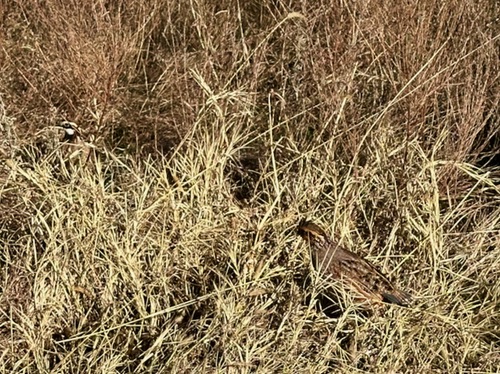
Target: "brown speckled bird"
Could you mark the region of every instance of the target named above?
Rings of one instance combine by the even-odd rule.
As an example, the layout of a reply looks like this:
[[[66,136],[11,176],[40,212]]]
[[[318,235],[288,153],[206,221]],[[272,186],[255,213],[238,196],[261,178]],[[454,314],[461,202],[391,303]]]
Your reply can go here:
[[[91,156],[94,146],[88,143],[83,140],[78,126],[74,122],[64,121],[57,127],[65,131],[64,132],[60,140],[61,140],[63,147],[64,158],[68,161],[73,163],[78,162],[82,165],[87,164]]]
[[[379,271],[367,261],[356,254],[343,248],[329,237],[319,226],[311,222],[306,222],[299,223],[298,233],[304,240],[308,241],[311,247],[313,265],[318,272],[323,276],[329,276],[335,280],[339,280],[343,287],[353,293],[356,299],[370,302],[370,304],[384,302],[407,306],[410,300],[410,295],[395,288],[391,282]]]

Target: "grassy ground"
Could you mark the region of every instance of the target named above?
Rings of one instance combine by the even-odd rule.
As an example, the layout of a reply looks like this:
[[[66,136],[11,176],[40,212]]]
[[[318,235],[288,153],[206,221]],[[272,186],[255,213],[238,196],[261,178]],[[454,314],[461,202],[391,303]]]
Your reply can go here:
[[[0,348],[0,373],[308,373],[500,373],[500,88],[500,5],[493,1],[402,2],[398,1],[177,1],[169,0],[104,2],[46,0],[0,1]],[[303,217],[317,222],[348,248],[370,259],[415,299],[410,309],[394,306],[370,316],[348,303],[342,314],[332,317],[320,310],[317,300],[326,284],[312,281],[308,247],[296,234],[296,226]],[[53,126],[63,120],[77,121],[92,148],[92,157],[67,159],[67,144],[61,143]]]

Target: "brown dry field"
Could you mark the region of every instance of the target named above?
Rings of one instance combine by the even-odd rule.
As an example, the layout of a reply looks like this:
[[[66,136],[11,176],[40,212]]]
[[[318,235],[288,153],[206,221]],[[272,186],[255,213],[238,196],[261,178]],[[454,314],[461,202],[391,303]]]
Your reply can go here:
[[[491,0],[463,1],[288,0],[284,1],[134,0],[0,0],[0,373],[500,373],[500,2]],[[367,313],[344,291],[341,313],[329,314],[319,300],[332,282],[317,275],[311,266],[309,247],[296,233],[301,219],[313,220],[349,249],[367,258],[414,298],[409,307],[387,306],[376,313]],[[77,122],[84,143],[74,147],[63,140],[57,126],[62,120]]]

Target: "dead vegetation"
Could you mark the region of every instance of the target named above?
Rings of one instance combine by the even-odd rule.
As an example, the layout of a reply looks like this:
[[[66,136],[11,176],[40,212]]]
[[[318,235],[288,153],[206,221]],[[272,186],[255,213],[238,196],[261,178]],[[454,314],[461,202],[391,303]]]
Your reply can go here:
[[[386,1],[152,1],[92,2],[24,0],[0,3],[0,246],[0,372],[31,373],[115,372],[183,373],[187,372],[270,373],[278,372],[495,373],[500,365],[500,179],[499,167],[500,29],[498,4],[493,1],[404,2]],[[367,316],[352,303],[333,319],[316,306],[327,283],[310,281],[311,266],[306,247],[296,234],[297,223],[304,217],[322,224],[348,249],[367,257],[416,299],[410,308],[390,307],[381,315]],[[63,157],[64,142],[50,135],[52,127],[64,120],[77,122],[95,151],[90,163],[68,162]]]

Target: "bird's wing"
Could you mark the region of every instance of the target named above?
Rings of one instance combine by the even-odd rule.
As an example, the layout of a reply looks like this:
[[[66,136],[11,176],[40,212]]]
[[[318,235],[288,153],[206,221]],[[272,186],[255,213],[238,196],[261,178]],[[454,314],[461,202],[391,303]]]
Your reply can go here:
[[[374,299],[400,305],[407,305],[410,299],[409,295],[396,289],[386,276],[384,275],[367,261],[364,259],[352,253],[352,258],[345,258],[340,261],[340,265],[342,269],[342,277],[351,281],[354,287],[363,294],[369,294]]]

